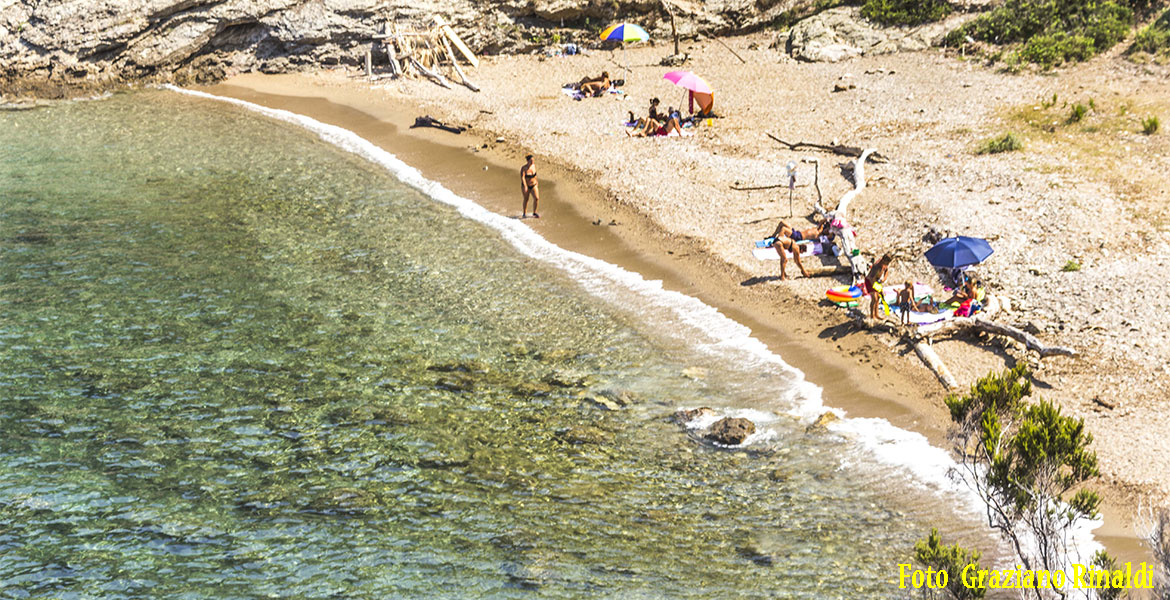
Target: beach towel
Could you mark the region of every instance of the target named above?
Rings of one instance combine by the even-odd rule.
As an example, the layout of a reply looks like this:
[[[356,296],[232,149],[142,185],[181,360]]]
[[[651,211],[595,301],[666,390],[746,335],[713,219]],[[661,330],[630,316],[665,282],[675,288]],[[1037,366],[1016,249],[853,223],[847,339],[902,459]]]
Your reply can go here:
[[[954,317],[954,310],[947,310],[942,310],[938,313],[932,313],[916,311],[910,311],[910,323],[916,325],[926,325],[943,322]],[[900,319],[901,315],[901,309],[897,306],[891,306],[891,313]]]
[[[752,253],[754,257],[760,260],[780,260],[779,252],[780,248],[775,246],[766,246],[753,248]],[[806,241],[801,242],[796,243],[803,247],[811,246],[810,250],[802,251],[801,256],[820,255],[825,251],[825,245],[818,242]],[[785,254],[787,258],[792,258],[791,252],[785,250]]]

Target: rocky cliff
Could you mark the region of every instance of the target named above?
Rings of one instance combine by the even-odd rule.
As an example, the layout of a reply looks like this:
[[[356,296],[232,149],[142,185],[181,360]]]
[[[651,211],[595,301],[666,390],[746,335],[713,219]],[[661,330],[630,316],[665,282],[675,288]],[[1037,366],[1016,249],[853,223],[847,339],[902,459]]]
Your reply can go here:
[[[210,81],[233,71],[258,70],[276,72],[342,64],[360,65],[373,36],[386,21],[424,19],[438,13],[447,18],[475,51],[482,53],[527,51],[555,40],[593,40],[599,26],[623,19],[645,25],[657,39],[669,38],[670,16],[663,0],[377,0],[0,0],[0,95],[59,95],[134,80]],[[753,30],[802,12],[811,12],[816,0],[669,0],[682,36],[698,33],[725,34]]]

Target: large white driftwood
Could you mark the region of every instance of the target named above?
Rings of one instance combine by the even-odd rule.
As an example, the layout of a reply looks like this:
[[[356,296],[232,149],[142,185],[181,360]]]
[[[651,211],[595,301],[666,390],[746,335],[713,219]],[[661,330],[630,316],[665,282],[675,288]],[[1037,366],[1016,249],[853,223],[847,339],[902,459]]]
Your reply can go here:
[[[443,76],[436,71],[432,71],[424,66],[417,60],[413,57],[409,57],[408,60],[411,65],[421,74],[430,78],[440,85],[446,88],[450,88],[451,86]]]
[[[864,167],[865,162],[875,149],[865,149],[854,162],[853,176],[854,182],[854,188],[843,195],[834,211],[828,211],[818,202],[814,209],[824,218],[830,222],[837,219],[847,222],[848,208],[852,200],[865,189],[866,185]],[[843,255],[850,265],[854,284],[864,278],[868,270],[868,265],[857,249],[852,232],[833,226],[831,230],[835,235],[838,246],[842,249]]]
[[[958,383],[945,364],[926,340],[920,340],[914,343],[914,348],[916,353],[919,357],[931,370],[945,387],[949,390],[958,389]]]
[[[455,72],[460,78],[463,85],[475,92],[479,92],[480,88],[470,81],[459,65],[454,53],[449,42],[446,38],[440,38],[443,46],[450,59]]]
[[[1077,352],[1071,348],[1060,346],[1047,346],[1034,336],[1015,327],[994,322],[977,317],[959,317],[934,325],[919,328],[918,335],[931,336],[959,331],[966,329],[974,329],[996,335],[1000,335],[1012,338],[1024,344],[1027,349],[1038,353],[1041,358],[1052,356],[1077,356]]]

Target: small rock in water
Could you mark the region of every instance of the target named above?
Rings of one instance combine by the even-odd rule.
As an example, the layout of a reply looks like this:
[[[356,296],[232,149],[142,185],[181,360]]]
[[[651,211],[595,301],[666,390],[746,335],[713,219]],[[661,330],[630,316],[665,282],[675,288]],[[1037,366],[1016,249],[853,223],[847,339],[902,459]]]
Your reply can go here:
[[[707,374],[706,368],[698,367],[688,367],[682,370],[682,374],[687,377],[693,379],[702,379],[706,378]]]
[[[612,411],[617,411],[622,408],[615,402],[602,396],[591,396],[586,399],[592,403],[602,409]]]
[[[680,424],[686,424],[698,418],[712,416],[716,413],[713,409],[706,407],[691,409],[680,409],[673,415],[673,419]]]
[[[726,445],[740,445],[752,434],[756,431],[754,423],[748,419],[727,417],[716,422],[704,436],[708,439]]]
[[[827,411],[821,415],[811,424],[806,428],[806,432],[810,433],[815,432],[822,432],[827,431],[827,426],[830,424],[840,420],[840,417],[835,413],[831,411]]]

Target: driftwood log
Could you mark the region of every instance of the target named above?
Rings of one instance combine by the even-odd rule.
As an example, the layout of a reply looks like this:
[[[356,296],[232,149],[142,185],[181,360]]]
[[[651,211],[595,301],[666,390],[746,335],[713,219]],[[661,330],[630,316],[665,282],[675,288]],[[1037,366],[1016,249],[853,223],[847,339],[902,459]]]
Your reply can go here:
[[[441,38],[442,45],[448,55],[454,70],[459,77],[463,85],[475,92],[479,92],[480,88],[470,81],[459,65],[451,46],[447,38]]]
[[[847,221],[847,217],[849,205],[854,198],[864,190],[866,185],[864,164],[868,157],[876,152],[874,149],[867,149],[859,154],[853,169],[854,188],[842,196],[833,212],[826,210],[821,204],[819,198],[815,209],[822,217],[831,222],[838,220]],[[842,250],[844,258],[851,267],[853,283],[855,284],[866,276],[869,267],[866,261],[856,246],[852,231],[845,222],[846,227],[831,227],[837,244]]]
[[[432,71],[419,62],[419,61],[412,56],[407,59],[410,65],[414,67],[419,73],[433,80],[440,85],[446,88],[450,88],[451,87],[447,80],[440,74],[436,71]]]
[[[768,137],[794,151],[805,149],[821,150],[844,156],[856,158],[861,156],[864,150],[863,148],[857,147],[834,144],[822,144],[803,142],[790,143],[781,139],[770,133],[765,133]],[[879,153],[873,152],[869,157],[872,162],[879,163],[888,162],[888,159]]]
[[[859,309],[852,309],[851,313],[858,327],[871,331],[880,330],[899,336],[905,341],[913,346],[916,354],[948,390],[958,389],[958,383],[947,367],[945,363],[934,350],[930,343],[935,335],[948,335],[971,329],[997,335],[1002,335],[1022,342],[1030,350],[1035,352],[1042,358],[1053,356],[1077,356],[1076,351],[1066,347],[1045,345],[1033,336],[1017,328],[997,323],[978,317],[961,317],[935,324],[917,327],[911,327],[898,324],[887,318],[871,319]]]
[[[995,335],[1000,335],[1014,339],[1024,344],[1027,349],[1035,352],[1042,358],[1053,356],[1078,356],[1077,352],[1070,348],[1062,346],[1047,346],[1034,336],[1016,327],[993,322],[980,317],[974,317],[958,317],[939,324],[935,327],[927,326],[919,328],[918,335],[923,336],[931,336],[946,333],[953,333],[969,329],[973,329]]]
[[[945,364],[926,340],[920,340],[914,343],[914,348],[916,353],[919,357],[936,376],[943,385],[949,390],[953,390],[958,388],[958,383]]]

